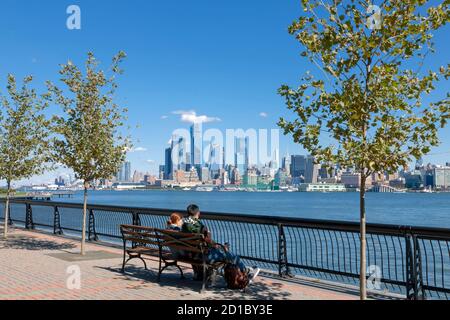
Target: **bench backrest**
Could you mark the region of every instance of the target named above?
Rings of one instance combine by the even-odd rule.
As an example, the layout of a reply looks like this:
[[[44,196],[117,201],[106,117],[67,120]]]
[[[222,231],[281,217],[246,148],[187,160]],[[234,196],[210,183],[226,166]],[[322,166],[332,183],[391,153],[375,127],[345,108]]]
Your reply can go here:
[[[152,247],[159,246],[160,242],[159,240],[160,236],[155,230],[155,228],[139,226],[127,225],[121,225],[120,228],[122,234],[122,238],[125,244],[128,241],[132,242],[134,247],[136,244],[144,246],[148,246]]]
[[[120,228],[123,240],[125,243],[129,241],[135,244],[143,245],[152,247],[157,246],[161,248],[169,248],[185,252],[200,253],[205,252],[205,248],[208,246],[203,235],[201,234],[186,233],[170,230],[166,230],[149,227],[130,225],[121,225]]]
[[[177,231],[172,230],[154,229],[159,236],[161,247],[167,247],[176,250],[187,252],[200,253],[205,252],[205,248],[208,246],[205,240],[205,237],[201,234],[185,233]]]

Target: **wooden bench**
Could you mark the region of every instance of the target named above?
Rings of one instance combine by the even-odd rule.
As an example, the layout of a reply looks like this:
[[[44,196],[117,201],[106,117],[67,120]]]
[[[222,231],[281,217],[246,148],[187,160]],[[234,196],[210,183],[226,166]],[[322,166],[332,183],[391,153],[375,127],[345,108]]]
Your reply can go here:
[[[169,267],[173,266],[178,268],[182,279],[184,279],[183,271],[179,265],[179,262],[198,267],[203,269],[203,275],[201,292],[203,292],[210,280],[212,280],[216,273],[225,264],[222,262],[217,262],[212,264],[207,262],[207,256],[211,244],[206,241],[204,235],[200,234],[184,233],[176,231],[159,229],[148,227],[129,225],[121,225],[120,228],[122,234],[123,244],[123,259],[122,272],[125,273],[125,265],[131,260],[137,258],[143,261],[145,269],[148,270],[143,256],[151,256],[159,258],[158,282],[160,281],[162,272]],[[131,243],[131,246],[127,245]]]

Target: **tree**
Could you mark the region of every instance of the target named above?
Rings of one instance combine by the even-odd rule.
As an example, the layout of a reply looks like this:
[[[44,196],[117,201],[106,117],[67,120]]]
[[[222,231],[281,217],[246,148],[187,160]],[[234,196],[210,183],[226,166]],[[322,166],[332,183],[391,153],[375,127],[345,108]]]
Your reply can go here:
[[[14,181],[29,178],[34,175],[42,173],[45,169],[49,167],[50,156],[49,151],[49,122],[42,113],[48,106],[45,95],[39,97],[34,88],[30,88],[30,84],[33,80],[31,76],[24,78],[22,87],[18,88],[16,80],[14,76],[9,74],[7,80],[7,95],[0,98],[1,109],[0,110],[0,180],[6,180],[7,188],[6,193],[4,233],[4,238],[7,238],[10,196],[12,191],[11,184]]]
[[[49,91],[52,96],[52,100],[64,110],[64,115],[54,117],[54,130],[57,136],[54,149],[56,161],[73,170],[77,179],[82,179],[84,187],[84,201],[82,223],[81,255],[85,255],[86,221],[88,190],[94,181],[101,179],[108,179],[118,172],[120,165],[125,161],[126,151],[129,146],[128,139],[121,134],[120,130],[124,123],[126,109],[121,108],[114,102],[115,94],[117,87],[116,76],[123,73],[119,66],[125,55],[122,51],[112,58],[111,74],[107,77],[104,71],[98,69],[98,63],[93,54],[89,52],[85,66],[85,74],[70,61],[66,64],[61,66],[60,74],[62,83],[69,89],[67,94],[50,82],[48,82]]]
[[[301,54],[322,71],[318,78],[307,72],[297,89],[282,84],[278,92],[284,98],[288,109],[295,113],[295,119],[280,118],[279,125],[286,134],[292,134],[294,141],[300,144],[322,164],[338,163],[342,166],[355,168],[360,176],[360,287],[361,299],[366,299],[366,230],[365,195],[367,177],[378,172],[394,172],[429,152],[430,148],[439,144],[438,133],[439,127],[444,127],[449,119],[449,95],[426,104],[422,100],[433,91],[436,82],[449,76],[449,65],[441,67],[437,72],[422,70],[425,57],[434,51],[432,40],[433,32],[445,25],[449,18],[448,1],[431,7],[426,0],[384,0],[379,9],[371,5],[372,1],[342,0],[302,0],[304,14],[289,27],[289,33],[295,37],[305,49]]]

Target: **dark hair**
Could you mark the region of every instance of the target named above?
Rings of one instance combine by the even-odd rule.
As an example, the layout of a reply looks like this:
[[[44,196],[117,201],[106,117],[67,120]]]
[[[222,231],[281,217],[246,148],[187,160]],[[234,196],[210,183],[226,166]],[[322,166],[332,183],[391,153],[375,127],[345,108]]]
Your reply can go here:
[[[194,204],[192,204],[187,207],[187,213],[189,216],[193,216],[195,215],[200,211],[198,206]]]

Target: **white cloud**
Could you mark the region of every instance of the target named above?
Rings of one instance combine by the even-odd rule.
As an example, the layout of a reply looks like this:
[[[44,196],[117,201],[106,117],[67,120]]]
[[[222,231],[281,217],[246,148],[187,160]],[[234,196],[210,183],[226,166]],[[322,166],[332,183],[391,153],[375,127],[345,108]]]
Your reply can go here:
[[[266,112],[260,112],[259,115],[260,116],[265,118],[269,116],[268,115]]]
[[[155,163],[155,160],[149,160],[151,159],[147,160],[148,163],[153,164]]]
[[[166,115],[162,115],[161,118],[163,120],[167,119],[169,117]]]
[[[217,117],[212,117],[205,115],[197,115],[195,111],[191,110],[187,111],[182,110],[172,111],[173,114],[180,115],[180,120],[184,122],[193,123],[201,123],[216,122],[221,121],[221,119]]]
[[[129,153],[138,152],[143,152],[147,151],[147,148],[141,147],[135,147],[137,148],[132,148],[129,150],[128,151]]]

